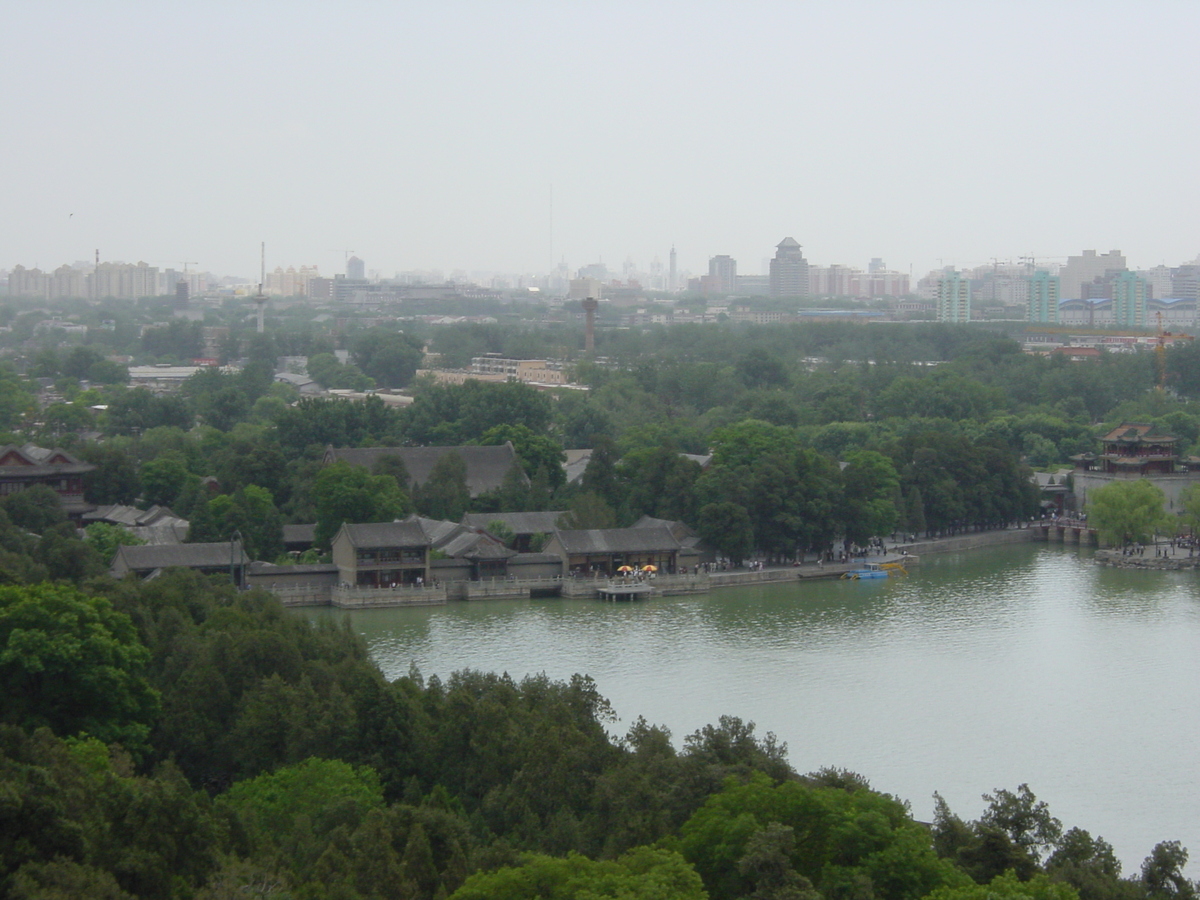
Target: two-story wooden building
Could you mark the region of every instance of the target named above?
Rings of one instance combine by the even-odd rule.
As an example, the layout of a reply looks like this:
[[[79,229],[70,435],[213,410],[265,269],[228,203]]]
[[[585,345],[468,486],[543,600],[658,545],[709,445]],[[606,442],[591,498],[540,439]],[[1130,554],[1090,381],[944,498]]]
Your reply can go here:
[[[384,587],[428,583],[430,579],[429,567],[431,543],[419,523],[410,520],[395,522],[360,524],[343,524],[332,541],[332,559],[339,571],[339,580],[342,584],[361,587]]]
[[[1078,470],[1137,478],[1159,475],[1172,475],[1182,470],[1178,463],[1177,437],[1155,432],[1152,425],[1137,423],[1127,423],[1119,426],[1101,438],[1101,452],[1097,454],[1086,453],[1071,457]]]
[[[623,565],[638,570],[650,565],[664,573],[674,573],[683,565],[690,565],[695,555],[688,552],[668,527],[655,526],[617,529],[559,530],[552,534],[545,547],[545,552],[559,557],[562,561],[564,574],[581,575],[617,575]],[[681,560],[681,554],[686,554],[687,561]]]
[[[21,446],[9,445],[0,446],[0,497],[19,492],[35,485],[44,485],[55,491],[66,514],[77,523],[84,513],[95,507],[84,500],[83,476],[96,468],[59,448],[48,449],[31,444]]]

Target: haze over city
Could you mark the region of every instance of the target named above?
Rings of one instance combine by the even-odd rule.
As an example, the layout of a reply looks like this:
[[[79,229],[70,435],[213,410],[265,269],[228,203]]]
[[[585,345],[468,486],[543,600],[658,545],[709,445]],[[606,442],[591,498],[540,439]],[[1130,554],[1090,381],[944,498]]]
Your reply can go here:
[[[572,270],[602,260],[616,272],[628,258],[643,268],[678,247],[680,268],[702,273],[712,255],[729,254],[755,274],[783,235],[794,235],[814,263],[863,266],[874,256],[915,277],[941,265],[974,266],[995,258],[1062,258],[1088,247],[1122,249],[1132,267],[1179,264],[1200,252],[1193,206],[1200,180],[1194,154],[1200,132],[1194,113],[1200,63],[1182,48],[1200,23],[1197,3],[685,3],[202,4],[50,2],[8,6],[3,98],[7,214],[0,225],[0,265],[53,267],[93,256],[177,267],[186,260],[214,273],[256,274],[261,240],[267,243],[267,266],[312,265],[336,273],[351,249],[382,274],[414,269],[543,272],[562,261]]]

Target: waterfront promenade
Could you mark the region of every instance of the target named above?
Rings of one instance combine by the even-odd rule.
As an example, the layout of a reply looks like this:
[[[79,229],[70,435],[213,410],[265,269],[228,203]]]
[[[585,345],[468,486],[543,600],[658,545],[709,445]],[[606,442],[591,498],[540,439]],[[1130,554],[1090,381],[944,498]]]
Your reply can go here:
[[[391,588],[365,588],[341,586],[319,590],[294,587],[267,588],[287,606],[331,606],[344,609],[358,609],[436,605],[458,600],[517,599],[544,596],[582,597],[631,600],[647,597],[706,593],[713,589],[802,580],[835,579],[867,564],[899,564],[907,568],[918,565],[923,554],[960,551],[986,546],[1042,539],[1038,528],[1009,528],[897,543],[885,542],[886,551],[856,556],[845,562],[816,562],[814,558],[798,564],[767,565],[760,560],[747,560],[744,566],[723,570],[677,574],[661,573],[652,578],[566,577],[530,579],[499,578]]]

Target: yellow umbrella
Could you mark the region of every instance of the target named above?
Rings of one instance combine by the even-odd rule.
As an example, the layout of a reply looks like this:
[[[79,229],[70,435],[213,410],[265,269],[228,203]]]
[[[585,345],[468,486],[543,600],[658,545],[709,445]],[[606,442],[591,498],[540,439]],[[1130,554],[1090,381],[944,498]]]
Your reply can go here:
[[[617,572],[630,572],[634,571],[633,567],[626,565],[618,567]]]
[[[649,564],[642,567],[642,571],[647,572],[656,572],[659,570],[655,565]]]

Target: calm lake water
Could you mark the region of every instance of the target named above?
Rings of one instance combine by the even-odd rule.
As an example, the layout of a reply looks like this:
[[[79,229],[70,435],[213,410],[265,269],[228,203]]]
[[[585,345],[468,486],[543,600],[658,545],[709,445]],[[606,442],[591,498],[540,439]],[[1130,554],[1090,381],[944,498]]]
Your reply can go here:
[[[1159,840],[1179,839],[1200,859],[1200,577],[1189,573],[1130,572],[1096,567],[1087,551],[1028,544],[927,557],[909,576],[885,581],[796,583],[719,590],[707,595],[615,604],[578,600],[486,601],[429,608],[356,611],[349,618],[389,677],[403,675],[414,662],[426,676],[466,668],[565,679],[578,672],[592,676],[626,725],[639,715],[670,728],[676,741],[723,714],[736,715],[787,742],[791,764],[802,773],[827,765],[859,771],[878,789],[910,801],[915,816],[929,820],[936,789],[964,819],[980,815],[983,792],[1027,784],[1068,827],[1079,826],[1110,841],[1130,875]],[[312,617],[346,615],[340,611],[311,610]]]

